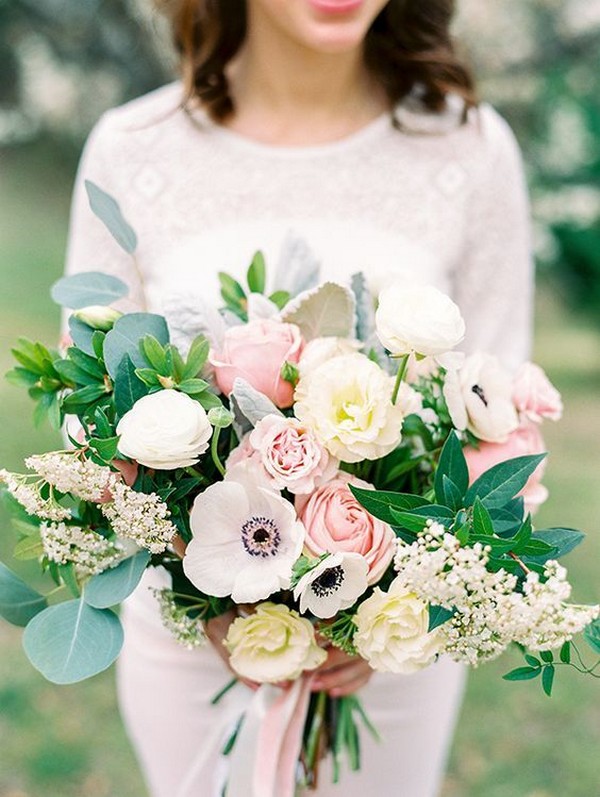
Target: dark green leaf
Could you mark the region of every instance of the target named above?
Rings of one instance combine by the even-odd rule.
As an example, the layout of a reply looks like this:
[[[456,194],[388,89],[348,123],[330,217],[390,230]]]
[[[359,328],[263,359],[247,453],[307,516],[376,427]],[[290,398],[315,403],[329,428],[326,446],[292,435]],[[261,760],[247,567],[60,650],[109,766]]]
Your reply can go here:
[[[554,661],[554,657],[552,651],[548,650],[543,650],[545,651],[540,651],[540,656],[542,660],[546,663],[551,663]]]
[[[148,388],[136,375],[136,368],[128,354],[123,357],[118,368],[114,385],[114,395],[115,409],[118,416],[121,417],[132,408],[136,401],[148,394]]]
[[[427,504],[426,500],[419,496],[394,492],[370,490],[357,487],[351,484],[347,485],[355,497],[364,508],[376,518],[383,520],[388,523],[394,523],[391,513],[390,512],[391,507],[397,510],[411,510],[417,507]]]
[[[72,309],[79,309],[94,305],[108,305],[127,295],[128,291],[127,285],[121,280],[113,276],[100,272],[90,271],[79,273],[64,277],[55,282],[51,289],[51,296],[54,302],[64,307]]]
[[[177,386],[180,391],[191,395],[195,395],[204,392],[208,388],[209,384],[204,380],[196,378],[191,378],[183,381]]]
[[[90,207],[94,213],[105,225],[116,241],[129,255],[135,251],[137,244],[137,237],[134,230],[125,219],[116,200],[90,180],[85,180],[85,186],[88,196]],[[92,301],[85,304],[102,304],[102,302]]]
[[[18,626],[26,626],[36,615],[47,607],[46,598],[31,588],[18,576],[3,564],[0,562],[0,615],[9,622]]]
[[[465,546],[469,543],[471,536],[469,525],[466,523],[461,526],[455,531],[455,535],[457,539],[462,546]]]
[[[451,479],[444,474],[442,477],[442,500],[439,502],[456,512],[462,507],[462,495],[460,490]]]
[[[541,671],[541,667],[519,667],[509,672],[502,676],[504,680],[512,681],[527,680],[532,679],[540,675]]]
[[[63,380],[66,385],[87,385],[98,384],[98,378],[81,369],[73,361],[66,359],[63,359],[54,361],[54,368]]]
[[[393,525],[403,527],[411,531],[418,532],[424,530],[427,518],[445,526],[447,528],[451,525],[456,515],[447,507],[441,505],[433,504],[419,507],[409,511],[400,511],[390,508],[390,512],[393,519]]]
[[[148,335],[152,335],[165,347],[169,341],[169,334],[166,322],[163,316],[149,313],[130,313],[118,318],[113,327],[106,335],[104,342],[104,358],[109,374],[115,379],[119,364],[125,355],[128,354],[136,367],[146,367],[148,363],[140,348],[141,341]]]
[[[542,683],[543,689],[547,696],[551,696],[555,672],[555,667],[551,663],[543,668],[542,677]]]
[[[94,330],[92,337],[92,348],[94,354],[98,360],[104,360],[104,342],[107,334],[99,330]]]
[[[94,433],[95,437],[106,439],[114,437],[114,430],[105,412],[101,408],[97,408],[94,414],[95,428]]]
[[[100,365],[96,357],[88,355],[75,347],[69,347],[67,350],[67,357],[81,369],[100,380],[102,380],[105,374],[104,368]]]
[[[102,385],[90,385],[75,391],[65,397],[62,401],[62,408],[67,413],[77,414],[85,409],[106,393],[106,388]]]
[[[597,618],[583,630],[584,637],[587,643],[595,652],[600,653],[600,618]]]
[[[264,293],[266,282],[266,269],[264,257],[262,252],[257,251],[254,256],[247,273],[247,281],[250,291],[256,293]]]
[[[553,558],[559,558],[569,553],[583,541],[585,537],[584,533],[578,530],[567,528],[550,528],[546,529],[536,530],[532,535],[532,540],[539,540],[544,542],[556,549]],[[544,560],[544,557],[539,558]]]
[[[148,551],[141,551],[112,568],[92,577],[85,587],[83,597],[86,603],[96,608],[105,609],[120,603],[131,594],[138,584],[150,560],[150,555]]]
[[[116,458],[118,449],[119,436],[114,436],[116,437],[102,439],[94,438],[89,439],[88,443],[91,448],[96,451],[99,457],[106,462],[110,462]]]
[[[561,661],[566,664],[569,664],[571,660],[571,645],[570,641],[565,641],[560,650],[559,656]]]
[[[490,514],[479,497],[476,497],[473,507],[473,529],[476,534],[484,536],[494,536],[494,525]]]
[[[432,631],[446,622],[453,617],[455,610],[451,609],[447,609],[441,606],[429,605],[428,609],[429,617],[428,632]]]
[[[140,380],[149,387],[160,386],[160,380],[159,376],[155,370],[151,368],[136,368],[135,373],[139,380]]]
[[[468,469],[462,446],[456,434],[452,431],[443,446],[435,475],[434,486],[437,500],[441,503],[444,495],[443,484],[443,477],[445,476],[453,482],[461,499],[465,494],[467,490],[469,482],[469,476]]]
[[[530,476],[545,457],[545,454],[517,457],[497,464],[480,476],[469,489],[465,497],[465,505],[472,505],[477,496],[488,509],[505,506],[525,485]]]
[[[47,608],[32,619],[26,628],[23,637],[23,646],[30,661],[49,681],[59,684],[74,683],[92,676],[104,670],[114,662],[121,649],[123,641],[123,632],[118,617],[111,611],[92,608],[81,599],[68,601]]]
[[[538,668],[541,667],[541,663],[536,657],[529,655],[525,655],[525,659],[528,663],[530,666]]]

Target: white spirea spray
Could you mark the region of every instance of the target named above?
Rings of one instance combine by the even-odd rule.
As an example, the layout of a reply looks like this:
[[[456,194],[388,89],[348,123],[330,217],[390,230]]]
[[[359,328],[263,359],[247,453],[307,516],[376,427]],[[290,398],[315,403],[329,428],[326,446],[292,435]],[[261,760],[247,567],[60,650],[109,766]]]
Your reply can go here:
[[[77,452],[68,452],[58,451],[28,457],[25,461],[26,466],[35,472],[62,493],[69,493],[75,497],[85,501],[97,502],[102,501],[118,477],[109,467],[99,465]]]
[[[119,544],[102,536],[93,530],[59,522],[57,523],[42,523],[40,527],[41,540],[45,553],[49,560],[62,565],[73,563],[81,576],[88,576],[97,574],[114,565],[122,556],[123,552]]]
[[[177,642],[189,650],[195,649],[206,642],[202,620],[188,616],[188,608],[177,604],[172,591],[167,589],[153,589],[152,591],[159,604],[160,617],[164,626],[172,635]]]
[[[30,482],[31,477],[12,473],[5,470],[0,470],[0,482],[4,483],[8,491],[29,515],[53,521],[63,521],[71,516],[70,510],[60,505],[56,500],[51,492],[49,498],[43,498],[40,492],[42,481]]]
[[[113,501],[100,506],[101,511],[110,522],[114,532],[117,536],[130,539],[153,553],[161,553],[177,532],[176,526],[169,520],[170,514],[166,503],[155,493],[148,494],[135,491],[123,483],[117,481],[112,488]]]

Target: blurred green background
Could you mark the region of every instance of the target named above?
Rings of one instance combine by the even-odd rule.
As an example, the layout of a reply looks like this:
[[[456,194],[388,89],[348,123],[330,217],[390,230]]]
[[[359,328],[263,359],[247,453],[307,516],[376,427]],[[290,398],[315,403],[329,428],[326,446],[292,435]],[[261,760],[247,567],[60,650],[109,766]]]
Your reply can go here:
[[[494,103],[511,122],[524,151],[533,203],[538,280],[535,357],[564,394],[566,409],[562,423],[545,425],[550,456],[546,482],[552,496],[538,516],[541,524],[578,526],[588,532],[588,542],[570,557],[570,571],[577,584],[576,599],[585,602],[599,599],[600,493],[596,486],[600,435],[600,78],[597,56],[600,39],[600,1],[590,0],[462,0],[456,30],[479,77],[482,97]],[[78,154],[86,132],[104,109],[171,79],[173,63],[162,23],[145,0],[0,0],[0,372],[10,367],[10,346],[19,334],[49,342],[56,338],[58,312],[49,301],[48,288],[61,272],[67,228],[69,197]],[[552,700],[543,696],[537,683],[508,684],[499,677],[517,661],[509,656],[471,675],[443,797],[592,797],[600,793],[598,746],[600,742],[600,686],[573,673],[561,673]],[[20,648],[21,632],[0,621],[0,797],[142,797],[145,791],[117,714],[111,671],[75,687],[55,687],[43,681],[27,662]],[[30,406],[22,392],[0,381],[0,465],[19,470],[24,455],[60,444],[50,429],[32,430]],[[13,535],[8,518],[0,508],[0,558],[19,572],[36,569],[11,560]]]

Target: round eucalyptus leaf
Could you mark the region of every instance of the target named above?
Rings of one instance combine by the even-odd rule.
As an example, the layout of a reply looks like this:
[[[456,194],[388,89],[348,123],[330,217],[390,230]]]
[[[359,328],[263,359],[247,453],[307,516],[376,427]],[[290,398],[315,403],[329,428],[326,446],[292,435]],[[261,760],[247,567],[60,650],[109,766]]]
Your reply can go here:
[[[73,309],[78,309],[95,305],[106,306],[127,295],[128,287],[124,282],[116,277],[100,272],[90,271],[79,273],[64,277],[55,282],[51,289],[52,299],[61,306]]]
[[[40,612],[46,608],[47,604],[45,597],[31,588],[18,576],[3,564],[0,562],[0,615],[9,622],[18,626],[25,626]]]
[[[123,630],[118,617],[110,610],[93,608],[80,599],[69,601],[49,607],[34,617],[26,627],[23,637],[23,646],[26,654],[33,666],[48,680],[57,684],[75,683],[95,675],[110,666],[118,656],[123,643]]]
[[[129,356],[135,367],[139,368],[149,366],[141,351],[140,344],[145,335],[151,335],[163,345],[169,344],[169,331],[164,317],[156,314],[146,313],[129,313],[119,318],[105,337],[103,351],[106,367],[111,377],[116,379],[119,366],[125,354]]]
[[[116,566],[93,577],[85,586],[83,597],[88,605],[101,609],[116,605],[124,600],[131,594],[138,584],[150,559],[149,551],[141,551]]]

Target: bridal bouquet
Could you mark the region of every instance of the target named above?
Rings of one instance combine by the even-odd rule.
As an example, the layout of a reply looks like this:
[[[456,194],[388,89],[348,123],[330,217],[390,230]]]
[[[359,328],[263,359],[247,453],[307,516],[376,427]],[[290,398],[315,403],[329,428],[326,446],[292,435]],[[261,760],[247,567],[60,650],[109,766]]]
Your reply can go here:
[[[525,663],[505,676],[509,680],[538,678],[549,695],[557,667],[570,665],[594,676],[598,665],[586,666],[572,637],[581,632],[593,650],[600,653],[599,607],[571,604],[566,569],[556,561],[582,541],[583,533],[569,528],[535,529],[530,513],[544,500],[542,421],[560,419],[561,398],[540,368],[528,362],[510,376],[494,357],[482,352],[466,357],[454,352],[466,332],[459,310],[447,296],[428,286],[392,285],[373,302],[362,274],[354,275],[350,288],[330,282],[285,288],[265,296],[265,263],[257,252],[247,273],[247,288],[226,274],[220,275],[224,308],[199,305],[185,323],[178,311],[121,313],[112,306],[128,292],[121,280],[94,271],[64,278],[53,287],[53,299],[70,310],[68,343],[61,352],[21,339],[13,352],[19,364],[7,376],[27,389],[36,403],[35,417],[68,429],[70,448],[27,458],[27,474],[0,472],[20,537],[14,556],[38,561],[55,586],[44,596],[0,564],[0,614],[25,629],[23,640],[28,659],[51,681],[70,684],[108,668],[120,651],[123,632],[114,607],[134,591],[147,567],[161,566],[170,573],[172,587],[155,592],[164,624],[190,649],[203,641],[206,621],[235,611],[225,643],[237,675],[263,684],[225,748],[233,756],[227,795],[248,795],[248,783],[261,784],[261,794],[292,795],[298,774],[305,785],[314,785],[320,757],[330,751],[337,781],[342,753],[359,768],[358,720],[376,735],[356,695],[335,698],[311,688],[314,671],[326,661],[330,645],[366,660],[374,670],[406,675],[433,664],[442,654],[475,667],[517,644]],[[88,183],[91,205],[126,251],[134,253],[137,239],[112,198]]]

